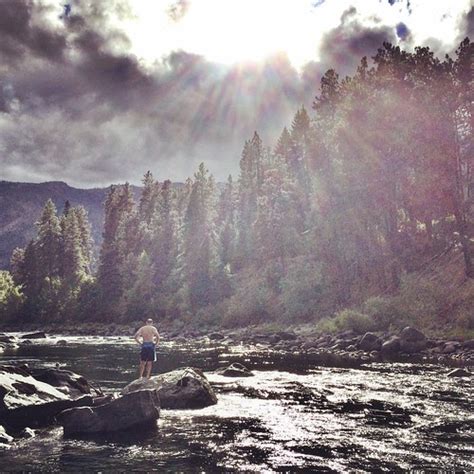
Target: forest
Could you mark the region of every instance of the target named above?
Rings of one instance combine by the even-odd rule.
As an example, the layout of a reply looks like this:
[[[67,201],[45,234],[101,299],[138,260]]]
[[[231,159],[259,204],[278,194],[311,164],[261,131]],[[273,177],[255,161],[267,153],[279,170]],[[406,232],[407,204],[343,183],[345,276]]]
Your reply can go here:
[[[341,78],[335,70],[328,70],[322,78],[310,111],[302,106],[274,144],[263,143],[257,131],[243,144],[239,176],[218,184],[203,163],[181,187],[168,181],[158,182],[149,171],[144,175],[141,195],[135,200],[129,184],[111,186],[106,201],[102,243],[98,257],[94,257],[86,210],[66,204],[58,211],[50,199],[37,222],[37,236],[24,248],[13,251],[10,270],[0,272],[0,315],[2,322],[113,322],[126,323],[152,316],[155,321],[200,327],[231,327],[259,324],[283,325],[313,323],[327,331],[338,329],[381,330],[411,322],[424,327],[436,327],[449,320],[455,331],[466,334],[474,330],[474,289],[453,302],[453,290],[422,275],[427,264],[447,252],[461,255],[466,287],[474,278],[472,185],[471,162],[473,154],[473,45],[467,37],[459,46],[454,57],[437,58],[427,46],[408,52],[385,42],[372,59],[362,58],[354,76]]]

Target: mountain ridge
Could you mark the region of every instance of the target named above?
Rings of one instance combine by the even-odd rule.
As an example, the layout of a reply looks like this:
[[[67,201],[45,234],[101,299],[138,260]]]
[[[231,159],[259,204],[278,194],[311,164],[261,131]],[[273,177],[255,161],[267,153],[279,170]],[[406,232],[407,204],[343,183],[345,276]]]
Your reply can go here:
[[[35,224],[47,199],[51,198],[58,210],[59,215],[62,211],[64,204],[67,199],[72,206],[82,205],[88,212],[95,247],[99,246],[102,239],[103,207],[107,192],[110,186],[101,188],[76,188],[62,181],[48,181],[40,183],[17,182],[0,180],[0,269],[8,269],[12,251],[17,247],[25,247],[30,239],[34,237],[36,231]],[[133,191],[136,196],[140,194],[140,187],[132,186]]]

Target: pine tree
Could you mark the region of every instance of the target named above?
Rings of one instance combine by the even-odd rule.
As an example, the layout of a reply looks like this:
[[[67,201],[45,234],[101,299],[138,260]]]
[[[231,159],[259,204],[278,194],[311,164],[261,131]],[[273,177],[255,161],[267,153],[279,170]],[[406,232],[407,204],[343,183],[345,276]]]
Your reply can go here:
[[[36,224],[37,226],[38,236],[35,243],[36,253],[36,258],[45,278],[48,278],[50,282],[55,277],[59,275],[60,269],[60,259],[59,261],[61,246],[61,228],[59,219],[58,219],[55,206],[50,198],[45,205],[39,220]]]
[[[213,179],[205,168],[202,162],[195,174],[184,221],[184,256],[186,283],[188,288],[190,305],[193,310],[208,304],[211,298],[212,272],[212,231],[210,223],[211,215],[211,198],[214,191]]]

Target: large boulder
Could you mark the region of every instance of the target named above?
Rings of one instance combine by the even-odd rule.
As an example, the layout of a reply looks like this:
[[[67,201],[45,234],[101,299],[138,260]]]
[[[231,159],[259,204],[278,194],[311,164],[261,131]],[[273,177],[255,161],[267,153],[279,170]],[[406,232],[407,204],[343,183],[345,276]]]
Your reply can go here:
[[[358,345],[359,348],[364,351],[368,352],[375,351],[379,351],[381,348],[382,343],[379,337],[372,333],[368,332],[361,338],[361,339]]]
[[[0,366],[0,423],[15,427],[38,426],[49,424],[59,412],[71,407],[88,405],[92,405],[92,397],[85,396],[75,400],[49,384],[36,380],[23,368],[8,366]]]
[[[415,353],[424,350],[427,346],[427,340],[425,335],[420,331],[415,328],[411,327],[405,327],[400,334],[400,351],[407,353]]]
[[[224,376],[231,377],[248,377],[254,375],[249,369],[242,364],[236,362],[225,368],[218,370],[217,374]]]
[[[62,412],[57,417],[57,422],[63,426],[65,435],[86,434],[109,432],[125,430],[132,428],[141,427],[145,428],[156,426],[156,421],[159,417],[160,409],[160,402],[158,394],[156,390],[152,389],[150,390],[143,390],[129,393],[101,406],[93,407],[84,407],[68,409]]]
[[[147,389],[156,389],[159,395],[162,409],[174,409],[203,408],[217,403],[217,398],[207,379],[200,370],[191,368],[182,368],[146,379],[137,379],[125,387],[121,393],[125,394]]]
[[[48,369],[44,369],[30,370],[31,375],[37,380],[48,384],[59,389],[61,392],[65,393],[73,398],[77,398],[91,393],[91,388],[87,380],[82,376],[70,371],[59,369],[50,368]]]
[[[474,350],[474,339],[472,339],[465,341],[463,344],[463,348],[469,350]]]
[[[393,336],[382,344],[381,351],[383,356],[392,356],[398,354],[400,351],[400,338],[396,336]]]

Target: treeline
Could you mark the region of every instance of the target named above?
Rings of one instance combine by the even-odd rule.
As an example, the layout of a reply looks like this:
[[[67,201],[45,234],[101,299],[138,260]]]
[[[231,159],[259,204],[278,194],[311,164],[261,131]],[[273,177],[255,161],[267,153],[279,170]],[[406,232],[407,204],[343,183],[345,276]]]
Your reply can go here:
[[[413,271],[450,245],[463,252],[466,277],[474,277],[470,238],[472,234],[472,183],[470,159],[473,153],[473,44],[466,38],[457,49],[455,58],[437,59],[429,48],[416,48],[412,54],[386,43],[375,55],[371,66],[364,57],[354,76],[341,79],[333,69],[324,74],[311,118],[304,107],[298,110],[290,127],[284,129],[273,149],[264,145],[257,132],[244,144],[238,179],[218,186],[203,164],[180,188],[167,181],[157,182],[149,171],[144,177],[140,199],[136,203],[129,185],[112,186],[106,200],[103,240],[96,272],[91,272],[90,232],[84,209],[67,207],[59,218],[51,202],[47,203],[38,224],[38,237],[13,255],[11,277],[3,273],[4,307],[11,313],[26,319],[67,319],[126,322],[150,315],[157,319],[209,324],[237,325],[278,320],[285,323],[319,320],[342,309],[362,304],[375,295],[395,295]]]

